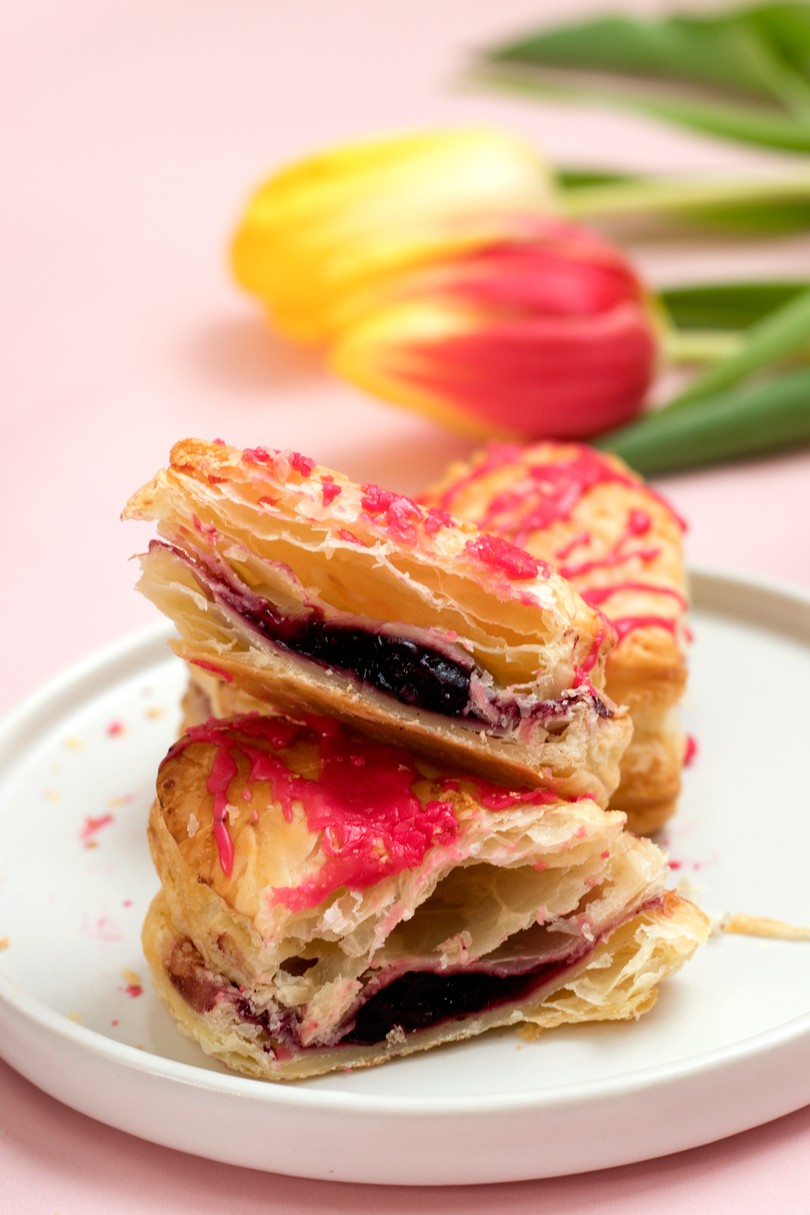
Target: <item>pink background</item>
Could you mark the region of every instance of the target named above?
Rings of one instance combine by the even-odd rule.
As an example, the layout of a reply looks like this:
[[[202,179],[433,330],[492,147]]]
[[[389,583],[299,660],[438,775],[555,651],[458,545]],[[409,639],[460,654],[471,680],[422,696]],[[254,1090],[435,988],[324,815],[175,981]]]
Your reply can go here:
[[[117,522],[127,496],[165,462],[172,442],[189,434],[299,449],[354,476],[413,491],[469,444],[332,380],[313,355],[284,347],[267,332],[257,311],[229,282],[224,249],[250,187],[281,162],[339,140],[440,124],[498,123],[529,136],[555,161],[660,171],[770,173],[789,163],[783,158],[715,143],[617,112],[542,104],[474,88],[461,77],[467,57],[478,45],[536,22],[607,7],[568,0],[214,0],[117,0],[28,0],[0,11],[3,188],[0,227],[3,437],[0,452],[5,588],[2,610],[6,644],[0,710],[73,661],[155,618],[153,608],[131,591],[136,571],[126,559],[145,544],[139,528]],[[61,1107],[0,1063],[0,1209],[76,1215],[162,1212],[371,1210],[387,1213],[417,1205],[427,1212],[622,1211],[754,1211],[778,1197],[784,1210],[804,1210],[810,1123],[808,1109],[738,1138],[660,1161],[586,1176],[473,1190],[386,1190],[279,1178],[187,1157],[130,1138]],[[690,560],[748,569],[810,584],[810,453],[798,452],[770,460],[669,479],[661,485],[691,522]],[[636,260],[653,283],[781,274],[810,276],[810,238],[747,245],[680,241],[669,247],[638,246]],[[624,10],[663,11],[663,4],[634,3]]]

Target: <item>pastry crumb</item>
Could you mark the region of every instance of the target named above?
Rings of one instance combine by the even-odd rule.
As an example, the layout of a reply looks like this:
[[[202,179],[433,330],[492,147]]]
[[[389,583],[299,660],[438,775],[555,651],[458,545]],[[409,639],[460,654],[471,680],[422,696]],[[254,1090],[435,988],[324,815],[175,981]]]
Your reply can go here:
[[[136,986],[141,986],[141,979],[135,972],[127,968],[123,968],[121,974],[124,979],[129,985]]]
[[[80,738],[73,736],[64,739],[64,745],[69,749],[77,751],[83,749],[85,744]]]
[[[10,940],[8,937],[0,938],[0,951],[2,951],[9,948],[10,944]]]
[[[810,940],[810,927],[794,925],[783,921],[737,913],[724,915],[720,923],[721,930],[726,933],[785,940]]]
[[[78,1025],[82,1025],[82,1013],[79,1011],[71,1011],[68,1015],[68,1019]]]
[[[161,718],[164,714],[164,709],[158,706],[152,706],[147,709],[145,713],[146,718],[152,720]]]

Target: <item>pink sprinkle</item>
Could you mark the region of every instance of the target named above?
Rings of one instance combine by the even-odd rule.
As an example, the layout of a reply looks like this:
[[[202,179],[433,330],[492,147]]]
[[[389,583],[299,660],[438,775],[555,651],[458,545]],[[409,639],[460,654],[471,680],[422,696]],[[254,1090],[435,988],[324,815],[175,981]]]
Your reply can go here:
[[[316,466],[315,461],[296,452],[287,453],[291,467],[301,475],[302,479],[309,479]]]
[[[527,552],[515,546],[501,537],[493,535],[483,535],[466,543],[464,551],[480,564],[516,580],[526,580],[535,579],[542,564]]]
[[[244,800],[248,802],[252,800],[252,792],[249,788],[244,788],[242,795]]]
[[[578,828],[575,834],[575,837],[581,839],[587,837],[587,830],[584,825]]]
[[[209,484],[214,485],[225,483],[228,478],[219,476],[210,473],[207,477]]]
[[[259,464],[269,464],[271,457],[267,450],[261,447],[244,449],[242,456],[242,460],[250,463]]]
[[[601,859],[609,859],[610,855],[610,854],[609,850],[606,850],[601,853]]]
[[[119,1025],[119,1021],[117,1020],[113,1020],[112,1019],[111,1024],[113,1027],[117,1027]]]
[[[345,542],[361,545],[363,542],[359,540],[356,536],[349,531],[344,529],[340,529],[336,532],[338,537]]]
[[[125,989],[126,993],[132,998],[136,998],[141,996],[143,992],[143,987],[139,984],[130,983]]]
[[[325,507],[330,505],[334,499],[338,497],[342,492],[342,487],[334,482],[334,477],[326,475],[322,479],[322,490],[323,504]]]
[[[258,822],[259,818],[258,811],[254,808],[252,811],[252,817],[254,822]]]
[[[382,513],[388,509],[397,496],[391,491],[386,490],[372,483],[365,483],[360,486],[364,494],[360,501],[364,511],[371,515]]]
[[[687,735],[686,740],[686,744],[683,762],[684,767],[689,766],[697,755],[698,748],[696,740],[693,736]]]
[[[133,904],[132,900],[127,899],[123,901],[122,906],[126,908],[130,908]]]
[[[83,827],[79,834],[79,838],[83,841],[86,842],[100,830],[114,821],[113,815],[108,813],[96,818],[89,816],[85,818]]]
[[[126,728],[122,722],[118,720],[114,720],[107,726],[107,734],[112,737],[119,736],[126,732]]]
[[[426,533],[431,536],[435,535],[444,527],[455,527],[456,523],[451,514],[433,507],[427,511],[424,528]]]
[[[212,443],[215,445],[221,446],[225,446],[225,443],[223,439],[219,438],[215,438]]]
[[[679,870],[682,866],[682,862],[678,861],[670,861],[669,864],[670,869],[675,870]]]

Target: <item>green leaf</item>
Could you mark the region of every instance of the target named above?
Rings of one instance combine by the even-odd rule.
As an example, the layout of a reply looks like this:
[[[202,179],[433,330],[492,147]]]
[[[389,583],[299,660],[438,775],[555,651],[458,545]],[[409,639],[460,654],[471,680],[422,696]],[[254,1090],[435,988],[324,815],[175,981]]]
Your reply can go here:
[[[619,101],[666,120],[723,137],[799,151],[810,149],[810,7],[805,4],[774,5],[728,11],[716,16],[674,16],[652,21],[617,15],[540,31],[489,51],[482,63],[496,69],[521,69],[523,88],[553,88],[567,78],[568,88],[588,97]],[[572,81],[572,73],[591,73],[591,79]],[[595,84],[592,73],[608,78]]]
[[[751,33],[735,21],[675,16],[656,21],[647,21],[624,16],[608,16],[578,24],[539,32],[489,52],[493,61],[519,63],[566,69],[613,73],[639,78],[687,82],[718,90],[769,100],[774,99],[770,82],[762,73],[751,43]]]
[[[782,282],[734,283],[681,287],[662,290],[658,294],[676,328],[687,330],[744,330],[810,289],[810,281],[783,281]]]
[[[647,415],[629,426],[602,436],[594,443],[597,447],[615,452],[642,475],[652,476],[764,454],[810,441],[810,369],[802,369],[765,384],[741,389],[693,402],[678,409],[665,408]]]
[[[721,392],[743,379],[788,357],[807,345],[810,340],[810,290],[807,290],[747,329],[745,343],[740,351],[706,369],[699,375],[673,400],[665,407],[667,412],[683,408],[687,403]]]
[[[766,179],[733,180],[706,178],[673,179],[616,173],[590,168],[558,169],[557,180],[563,210],[573,218],[610,220],[610,216],[637,216],[648,219],[653,215],[661,222],[680,227],[707,228],[714,232],[767,235],[810,229],[810,174],[804,172]]]

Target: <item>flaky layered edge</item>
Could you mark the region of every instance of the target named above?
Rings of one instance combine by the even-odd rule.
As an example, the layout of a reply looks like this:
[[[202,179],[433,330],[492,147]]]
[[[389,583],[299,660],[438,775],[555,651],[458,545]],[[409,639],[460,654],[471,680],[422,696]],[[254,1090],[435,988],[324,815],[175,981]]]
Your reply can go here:
[[[172,449],[172,465],[131,498],[125,517],[157,520],[161,538],[142,559],[140,590],[173,620],[182,635],[174,650],[191,663],[264,704],[295,714],[303,709],[358,723],[376,737],[456,759],[464,767],[517,783],[553,783],[563,794],[590,794],[604,806],[618,783],[620,759],[632,732],[627,713],[604,694],[604,664],[613,641],[609,626],[557,575],[517,548],[483,557],[477,546],[490,542],[473,527],[371,486],[358,486],[297,456],[298,466],[282,453],[246,453],[190,439]],[[402,701],[335,665],[280,644],[257,624],[263,602],[289,622],[314,611],[336,625],[418,645],[470,669],[469,705],[454,716]]]
[[[691,904],[670,890],[659,904],[643,909],[601,939],[590,954],[523,1001],[511,1002],[465,1019],[446,1022],[409,1034],[390,1032],[385,1041],[371,1046],[342,1045],[310,1049],[283,1059],[267,1054],[256,1026],[242,1019],[229,1002],[215,1000],[210,1009],[193,1009],[169,977],[166,963],[176,949],[193,950],[193,964],[209,970],[189,939],[173,924],[169,904],[161,892],[152,903],[143,929],[143,945],[157,993],[181,1030],[207,1053],[237,1072],[268,1081],[294,1081],[336,1070],[379,1065],[390,1060],[507,1026],[517,1027],[527,1041],[556,1026],[594,1021],[637,1019],[653,1007],[661,980],[677,972],[707,937],[706,918]],[[214,988],[222,982],[221,976],[208,972]]]

